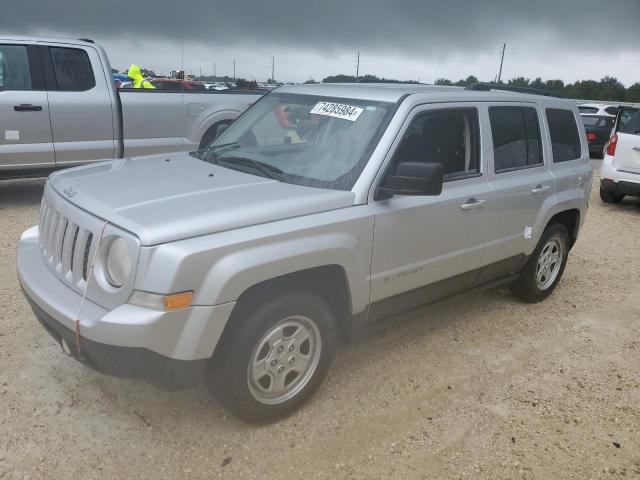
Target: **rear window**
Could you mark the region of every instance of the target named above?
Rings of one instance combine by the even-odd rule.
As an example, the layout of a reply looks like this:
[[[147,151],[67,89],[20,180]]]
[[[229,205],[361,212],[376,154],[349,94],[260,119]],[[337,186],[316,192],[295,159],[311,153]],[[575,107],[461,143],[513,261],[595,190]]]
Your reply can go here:
[[[598,108],[592,107],[580,106],[578,107],[581,114],[582,113],[586,113],[593,114],[598,113]]]
[[[51,47],[50,51],[57,84],[57,89],[61,91],[85,91],[95,87],[95,80],[90,61],[87,54],[84,50],[69,48]]]
[[[596,127],[603,127],[612,128],[615,120],[611,117],[589,116],[582,116],[582,121],[585,126]]]
[[[573,111],[561,109],[546,109],[546,115],[551,139],[553,155],[553,161],[556,163],[579,159],[582,155],[580,138]]]
[[[536,110],[530,107],[490,107],[489,111],[494,150],[494,164],[495,172],[498,173],[536,166],[543,163],[541,148],[541,139],[538,118]]]

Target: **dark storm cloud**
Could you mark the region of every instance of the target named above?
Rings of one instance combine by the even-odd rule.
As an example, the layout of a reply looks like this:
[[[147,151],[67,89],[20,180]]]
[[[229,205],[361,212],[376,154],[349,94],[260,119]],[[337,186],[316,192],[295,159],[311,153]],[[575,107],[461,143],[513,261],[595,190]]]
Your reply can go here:
[[[636,24],[640,16],[640,0],[495,0],[491,1],[419,0],[378,1],[372,0],[223,0],[196,0],[185,2],[158,0],[4,0],[0,22],[0,32],[18,34],[39,33],[108,38],[137,35],[144,40],[176,38],[182,33],[186,41],[224,47],[265,45],[307,50],[350,50],[364,48],[386,53],[401,52],[413,55],[434,55],[462,52],[466,54],[495,48],[500,42],[526,36],[530,41],[551,42],[559,48],[572,50],[588,48],[602,52],[618,46],[634,51],[639,44],[640,34]],[[588,32],[600,32],[603,24],[611,39],[605,40],[602,35]]]

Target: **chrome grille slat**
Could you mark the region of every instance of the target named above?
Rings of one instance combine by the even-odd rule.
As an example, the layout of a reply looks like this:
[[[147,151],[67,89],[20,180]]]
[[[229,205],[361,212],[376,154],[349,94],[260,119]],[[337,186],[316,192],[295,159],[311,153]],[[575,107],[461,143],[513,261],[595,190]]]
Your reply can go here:
[[[73,253],[72,273],[74,282],[77,283],[83,280],[83,265],[85,253],[86,246],[88,238],[90,232],[80,228],[77,238],[75,246]]]
[[[66,218],[61,215],[57,225],[55,234],[53,254],[53,259],[55,267],[58,268],[61,263],[62,250],[63,244],[63,238],[68,222]]]
[[[74,239],[78,229],[77,225],[69,221],[66,231],[65,236],[63,241],[61,265],[61,270],[64,275],[68,274],[71,270],[72,256],[73,252],[72,247]]]

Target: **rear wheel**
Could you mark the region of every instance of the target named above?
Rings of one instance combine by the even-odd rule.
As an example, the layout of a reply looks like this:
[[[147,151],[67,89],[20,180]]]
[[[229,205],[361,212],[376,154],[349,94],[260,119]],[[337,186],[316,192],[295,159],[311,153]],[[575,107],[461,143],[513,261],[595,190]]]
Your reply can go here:
[[[603,202],[606,203],[618,204],[623,200],[625,196],[624,194],[616,193],[600,188],[600,197]]]
[[[564,271],[568,257],[569,245],[569,236],[565,226],[558,224],[552,224],[545,229],[536,248],[520,273],[519,277],[510,287],[513,294],[520,299],[533,303],[541,301],[550,295],[556,287]]]
[[[313,294],[303,293],[292,293],[274,299],[250,311],[244,312],[235,318],[231,333],[225,336],[219,352],[214,355],[209,374],[209,385],[213,394],[223,406],[242,419],[254,423],[264,423],[276,420],[291,413],[308,400],[321,384],[328,371],[335,353],[336,335],[334,315],[328,304],[321,298]]]

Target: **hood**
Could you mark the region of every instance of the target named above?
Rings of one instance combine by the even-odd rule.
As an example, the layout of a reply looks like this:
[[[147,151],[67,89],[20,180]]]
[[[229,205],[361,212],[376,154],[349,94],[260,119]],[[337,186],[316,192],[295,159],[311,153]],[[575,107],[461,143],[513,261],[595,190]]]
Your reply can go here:
[[[50,175],[51,187],[62,196],[81,208],[138,236],[142,245],[152,245],[279,220],[352,206],[355,199],[353,192],[323,189],[293,185],[213,165],[185,154],[154,156],[118,160],[61,171]]]
[[[135,64],[131,64],[128,70],[127,75],[131,80],[135,81],[140,80],[143,78],[141,70],[139,66]]]

